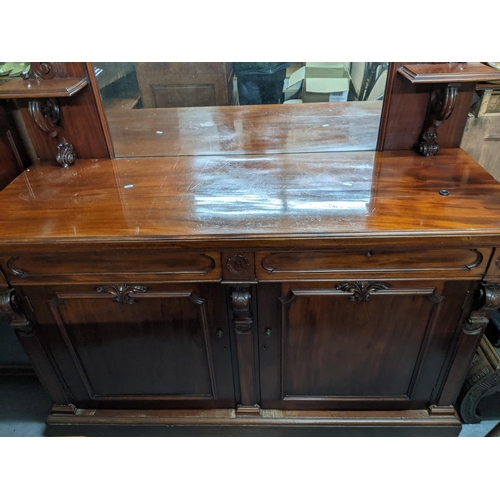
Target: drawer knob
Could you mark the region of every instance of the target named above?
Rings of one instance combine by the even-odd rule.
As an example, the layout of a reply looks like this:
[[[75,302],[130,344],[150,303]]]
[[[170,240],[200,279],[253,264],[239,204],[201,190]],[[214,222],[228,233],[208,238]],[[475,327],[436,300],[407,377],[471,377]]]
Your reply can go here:
[[[265,333],[266,336],[270,337],[271,335],[271,330],[270,328],[266,328],[264,333]]]
[[[370,249],[367,253],[367,256],[370,257],[373,255],[373,251],[371,250]]]
[[[221,329],[217,329],[216,332],[216,337],[219,338],[223,337],[223,330]]]

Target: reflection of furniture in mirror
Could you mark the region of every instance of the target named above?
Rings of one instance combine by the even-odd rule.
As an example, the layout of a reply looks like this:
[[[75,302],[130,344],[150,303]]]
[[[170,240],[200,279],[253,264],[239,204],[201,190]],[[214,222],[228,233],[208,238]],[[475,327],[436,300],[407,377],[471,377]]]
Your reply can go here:
[[[16,127],[12,116],[4,106],[0,104],[0,191],[16,178],[31,162]]]
[[[140,99],[140,93],[135,72],[135,63],[131,62],[98,62],[94,64],[95,77],[99,87],[104,108],[106,109],[132,109],[138,106]]]
[[[384,93],[386,85],[388,70],[383,70],[378,76],[374,82],[372,87],[368,89],[368,93],[366,96],[367,101],[379,100],[383,98]]]
[[[365,74],[366,62],[351,62],[350,72],[352,89],[353,93],[352,100],[360,100],[362,87],[365,80]]]
[[[489,83],[476,85],[476,88],[479,98],[472,108],[472,112],[467,119],[464,134],[460,146],[496,179],[500,182],[500,82],[496,84]]]
[[[198,63],[173,62],[167,63],[147,63],[137,62],[136,67],[137,77],[142,100],[143,108],[194,107],[199,106],[220,106],[232,104],[233,90],[233,72],[231,63],[204,62]]]
[[[418,157],[414,148],[426,117],[433,86],[416,88],[390,65],[384,102],[318,103],[286,111],[287,106],[190,110],[115,110],[115,122],[134,130],[120,139],[139,157],[108,158],[88,156],[69,169],[59,169],[47,162],[29,169],[0,193],[0,203],[6,207],[0,222],[0,267],[5,279],[0,291],[1,312],[9,318],[55,404],[48,421],[52,433],[96,434],[103,432],[281,435],[457,435],[462,425],[453,406],[489,318],[500,302],[500,185],[457,145],[473,93],[467,85],[458,89],[454,113],[443,127],[440,152],[434,157]],[[366,109],[383,105],[377,152],[355,150],[363,141]],[[313,150],[309,143],[350,142],[353,150]],[[96,105],[100,105],[91,74],[89,88],[81,90],[82,99],[94,90]],[[102,114],[93,120],[98,131],[103,122]],[[456,78],[455,68],[448,68],[447,78]],[[166,143],[174,153],[161,153]],[[371,123],[370,144],[375,142]],[[78,116],[88,124],[84,111]]]

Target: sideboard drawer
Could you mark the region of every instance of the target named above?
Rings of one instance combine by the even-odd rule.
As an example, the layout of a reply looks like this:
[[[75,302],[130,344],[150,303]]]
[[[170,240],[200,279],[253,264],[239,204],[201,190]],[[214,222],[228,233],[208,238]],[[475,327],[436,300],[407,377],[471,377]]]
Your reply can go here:
[[[214,281],[220,279],[222,275],[220,261],[220,254],[215,252],[167,252],[156,249],[135,250],[119,250],[53,253],[39,253],[15,255],[8,258],[5,267],[8,274],[13,282],[41,282],[60,281],[60,277],[66,277],[65,281],[101,281],[107,276],[130,280],[136,277],[147,277],[152,280],[163,281],[170,281],[189,280],[198,281],[209,280]]]
[[[348,275],[355,278],[357,274],[367,277],[384,274],[394,277],[422,277],[426,275],[432,278],[441,277],[448,277],[467,278],[483,276],[492,251],[492,248],[466,249],[443,249],[393,250],[373,247],[369,248],[331,251],[271,252],[257,252],[256,258],[257,277],[262,280],[304,279],[339,277]]]

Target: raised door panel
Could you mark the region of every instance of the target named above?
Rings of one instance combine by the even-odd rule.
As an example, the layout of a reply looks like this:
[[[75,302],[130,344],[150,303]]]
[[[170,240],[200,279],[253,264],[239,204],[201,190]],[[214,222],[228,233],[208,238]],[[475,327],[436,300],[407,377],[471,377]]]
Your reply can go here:
[[[119,407],[176,407],[183,408],[234,407],[234,392],[227,318],[224,313],[224,295],[220,285],[198,285],[188,284],[175,286],[115,285],[93,286],[89,285],[58,287],[26,287],[25,292],[34,308],[45,340],[63,378],[73,395],[76,405],[99,408],[112,407],[119,403]]]
[[[462,302],[446,300],[443,294],[444,285],[437,283],[418,283],[352,282],[348,283],[304,283],[273,285],[264,285],[259,296],[260,311],[265,311],[260,320],[261,400],[263,408],[304,409],[404,409],[429,403],[434,390],[461,314],[461,305],[469,284],[458,283]]]

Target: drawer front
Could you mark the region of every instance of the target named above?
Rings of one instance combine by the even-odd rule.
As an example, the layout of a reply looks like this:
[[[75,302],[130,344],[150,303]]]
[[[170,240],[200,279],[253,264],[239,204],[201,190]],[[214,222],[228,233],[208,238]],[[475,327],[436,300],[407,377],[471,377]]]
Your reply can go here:
[[[336,251],[269,252],[257,252],[256,260],[257,264],[257,277],[261,280],[305,279],[339,277],[345,274],[355,278],[357,273],[362,276],[390,275],[392,277],[423,277],[427,275],[431,278],[444,277],[470,278],[483,276],[489,259],[492,252],[492,248],[466,249],[437,249],[397,250],[378,248],[363,248],[354,250]]]
[[[68,281],[100,281],[108,277],[115,277],[121,279],[130,279],[139,277],[155,281],[220,280],[222,276],[219,253],[181,252],[165,252],[155,249],[143,250],[125,250],[82,252],[48,253],[25,254],[10,256],[5,264],[6,273],[12,281],[21,283],[61,281],[62,276]]]

